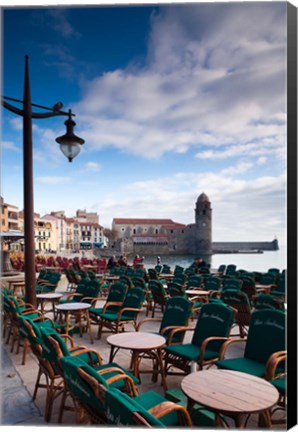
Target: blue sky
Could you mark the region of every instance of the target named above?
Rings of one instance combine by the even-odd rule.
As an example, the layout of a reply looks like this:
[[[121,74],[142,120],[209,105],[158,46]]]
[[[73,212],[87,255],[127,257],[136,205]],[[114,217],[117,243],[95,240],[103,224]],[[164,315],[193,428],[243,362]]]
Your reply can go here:
[[[35,211],[44,214],[51,211],[65,210],[67,216],[73,216],[78,208],[98,212],[101,225],[110,228],[113,217],[147,217],[170,218],[179,223],[193,223],[195,202],[201,191],[209,196],[213,210],[213,241],[272,240],[275,236],[285,245],[286,224],[286,2],[203,3],[114,6],[6,7],[3,11],[3,95],[21,99],[23,93],[24,56],[29,54],[32,102],[49,107],[62,100],[65,110],[71,108],[76,115],[76,134],[85,139],[81,152],[70,164],[61,152],[55,138],[65,133],[64,117],[34,121],[34,183]],[[23,208],[22,175],[22,118],[3,110],[1,193],[5,201]]]

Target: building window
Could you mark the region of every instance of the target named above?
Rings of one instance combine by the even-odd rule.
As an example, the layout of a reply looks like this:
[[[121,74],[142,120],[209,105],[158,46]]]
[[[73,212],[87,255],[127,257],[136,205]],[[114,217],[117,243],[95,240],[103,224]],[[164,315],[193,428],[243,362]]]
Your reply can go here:
[[[133,234],[136,234],[136,229],[134,227],[133,232]]]
[[[155,229],[155,234],[158,234],[158,229]]]

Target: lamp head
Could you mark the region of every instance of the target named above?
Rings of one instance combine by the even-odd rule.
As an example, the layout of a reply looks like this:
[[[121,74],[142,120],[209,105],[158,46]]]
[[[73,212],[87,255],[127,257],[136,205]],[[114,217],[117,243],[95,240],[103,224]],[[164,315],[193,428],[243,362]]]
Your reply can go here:
[[[81,138],[75,135],[73,131],[74,127],[77,124],[73,120],[71,110],[69,110],[69,118],[65,122],[66,128],[67,130],[65,135],[56,138],[56,142],[59,143],[62,153],[67,157],[70,163],[77,156],[80,151],[81,147],[80,147],[85,141]]]

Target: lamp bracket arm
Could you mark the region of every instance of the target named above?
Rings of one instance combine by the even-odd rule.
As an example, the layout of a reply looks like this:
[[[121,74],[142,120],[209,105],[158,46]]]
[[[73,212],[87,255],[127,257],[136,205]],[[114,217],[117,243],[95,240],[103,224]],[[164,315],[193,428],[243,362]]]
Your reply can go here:
[[[24,111],[10,104],[5,101],[2,100],[1,102],[4,107],[5,108],[14,113],[18,115],[23,116]]]
[[[48,118],[58,116],[68,116],[69,114],[65,112],[59,111],[56,112],[40,113],[32,113],[32,118],[40,119],[44,118]]]

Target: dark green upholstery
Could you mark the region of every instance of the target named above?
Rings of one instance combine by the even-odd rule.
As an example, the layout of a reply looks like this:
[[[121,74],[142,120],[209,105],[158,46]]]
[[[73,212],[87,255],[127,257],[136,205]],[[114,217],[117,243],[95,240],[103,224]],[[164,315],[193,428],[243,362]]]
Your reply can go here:
[[[112,363],[94,368],[88,364],[79,356],[71,357],[68,356],[61,358],[60,362],[64,377],[71,393],[80,401],[83,406],[93,410],[93,413],[104,417],[105,410],[105,406],[101,399],[97,397],[94,391],[86,380],[84,380],[78,372],[78,368],[82,369],[86,373],[93,378],[100,384],[106,387],[116,388],[120,390],[125,390],[125,381],[121,379],[110,384],[107,382],[109,378],[119,375],[119,371],[115,371],[107,373],[98,373],[98,371],[103,371],[106,369],[115,368],[120,369],[127,376],[127,371],[119,367],[116,363]],[[128,374],[131,378],[133,375]]]
[[[233,321],[234,313],[229,307],[223,304],[217,304],[205,303],[200,310],[199,315],[192,339],[191,343],[183,344],[171,345],[164,348],[165,353],[166,371],[172,365],[187,371],[189,367],[189,362],[194,361],[199,361],[200,357],[200,348],[204,340],[210,337],[221,337],[225,338],[229,336],[230,331]],[[210,341],[207,346],[204,356],[204,362],[208,362],[217,359],[223,342],[223,340],[218,341]]]
[[[76,351],[80,351],[82,347],[77,347],[77,349],[70,352],[64,340],[54,329],[41,327],[40,332],[42,340],[43,354],[44,357],[53,364],[56,364],[56,368],[57,366],[59,370],[59,359],[55,350],[53,346],[48,339],[49,335],[58,342],[61,351],[63,356],[65,357],[73,355]],[[88,352],[84,353],[78,355],[78,357],[82,359],[88,363],[90,363],[94,365],[98,364],[98,358],[92,350],[88,350]]]
[[[215,428],[215,414],[202,406],[198,404],[194,404],[190,414],[194,426]],[[165,396],[167,399],[184,407],[187,409],[188,399],[187,397],[180,388],[171,388],[166,391]]]
[[[193,275],[189,276],[186,283],[187,289],[195,288],[199,288],[201,285],[203,280],[202,276],[197,274],[198,275]]]
[[[145,293],[144,292],[141,288],[132,288],[127,291],[127,292],[123,303],[121,309],[131,308],[135,308],[139,309],[141,306],[144,300]],[[126,314],[121,316],[121,320],[132,320],[137,317],[138,312],[134,311],[127,311],[124,313]],[[118,313],[108,312],[100,314],[100,317],[108,320],[113,321],[118,318]]]
[[[129,397],[118,390],[109,388],[106,393],[106,403],[108,424],[119,425],[137,425],[133,417],[133,413],[135,412],[140,414],[150,426],[159,428],[168,427],[179,427],[180,425],[179,418],[177,412],[172,412],[158,419],[148,412],[153,407],[168,400],[156,392],[150,391],[134,398]]]
[[[266,294],[262,293],[255,296],[253,302],[253,306],[256,310],[267,309],[277,309],[284,310],[284,302],[278,298],[270,294]]]
[[[266,364],[270,356],[275,352],[281,351],[285,350],[285,332],[286,316],[283,311],[266,309],[253,312],[251,319],[243,357],[234,359],[224,359],[216,362],[217,368],[233,370],[249,373],[263,378],[265,374]]]
[[[100,284],[98,280],[91,280],[86,278],[81,280],[77,286],[75,293],[71,294],[66,298],[60,300],[60,303],[78,302],[82,301],[88,303],[90,303],[92,299],[97,297],[99,295],[100,291]]]
[[[37,294],[50,292],[54,291],[57,287],[59,280],[60,282],[61,277],[61,273],[59,272],[48,272],[46,275],[46,282],[42,283],[41,284],[36,286],[36,292]]]
[[[106,300],[106,303],[115,302],[123,302],[127,291],[127,287],[122,283],[121,282],[117,282],[113,284],[112,284],[108,293],[108,296]],[[103,312],[103,308],[97,308],[93,307],[88,310],[90,311],[89,312],[90,316],[94,315],[98,316]],[[110,312],[118,312],[121,306],[113,305],[112,305],[106,309]]]
[[[191,301],[183,297],[176,296],[176,297],[171,298],[167,301],[165,309],[160,326],[159,333],[165,328],[171,326],[186,326],[191,315],[192,305]],[[182,338],[183,340],[184,333],[178,333],[172,338],[172,343],[180,342]],[[166,340],[171,330],[169,330],[164,333],[162,333]]]

